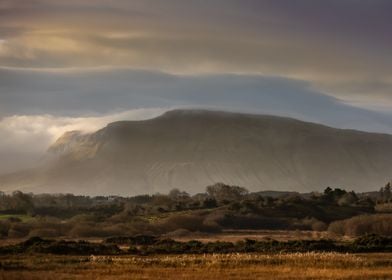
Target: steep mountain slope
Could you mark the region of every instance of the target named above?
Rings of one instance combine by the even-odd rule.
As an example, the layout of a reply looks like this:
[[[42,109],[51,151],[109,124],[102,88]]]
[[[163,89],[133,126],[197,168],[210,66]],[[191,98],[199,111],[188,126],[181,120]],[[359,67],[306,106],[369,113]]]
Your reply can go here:
[[[69,132],[59,139],[48,151],[50,155],[44,165],[33,170],[0,177],[0,189],[6,190],[17,189],[36,192],[70,192],[88,194],[129,194],[163,192],[175,187],[195,193],[204,190],[205,186],[215,182],[222,182],[244,186],[254,191],[266,189],[304,191],[319,190],[327,186],[334,186],[357,190],[366,190],[377,189],[392,177],[392,135],[368,133],[358,131],[337,129],[287,118],[259,115],[253,115],[197,110],[174,110],[154,119],[143,121],[125,121],[112,123],[95,133],[83,135],[77,132]]]

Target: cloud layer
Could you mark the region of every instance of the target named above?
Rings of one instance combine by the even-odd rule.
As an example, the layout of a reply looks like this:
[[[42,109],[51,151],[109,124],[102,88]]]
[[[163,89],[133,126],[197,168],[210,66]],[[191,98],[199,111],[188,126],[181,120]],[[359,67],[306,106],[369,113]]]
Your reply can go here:
[[[308,81],[269,76],[228,74],[182,75],[169,74],[157,71],[137,70],[126,68],[106,68],[55,70],[57,71],[8,69],[2,68],[0,72],[0,111],[4,116],[15,115],[39,115],[48,114],[60,116],[85,116],[111,114],[131,109],[144,108],[205,107],[289,116],[339,127],[389,132],[391,126],[390,121],[391,114],[362,109],[351,106],[343,101],[325,94],[317,90]]]
[[[301,0],[297,1],[281,0],[215,0],[211,1],[189,0],[135,0],[129,1],[77,0],[66,1],[56,0],[2,0],[0,6],[0,66],[43,68],[117,66],[158,70],[174,73],[219,73],[226,72],[259,74],[305,80],[320,91],[360,106],[388,109],[392,108],[392,55],[390,57],[392,20],[390,16],[392,2],[388,0],[363,1],[357,0]]]
[[[3,115],[0,121],[0,157],[3,161],[0,165],[0,173],[32,165],[42,156],[49,145],[65,131],[73,130],[94,131],[115,120],[124,120],[145,119],[156,116],[171,108],[206,108],[287,116],[338,127],[392,133],[392,114],[367,110],[351,106],[337,99],[315,90],[308,82],[284,78],[255,75],[216,74],[212,75],[176,75],[154,71],[102,68],[101,69],[56,71],[0,69],[0,110]]]

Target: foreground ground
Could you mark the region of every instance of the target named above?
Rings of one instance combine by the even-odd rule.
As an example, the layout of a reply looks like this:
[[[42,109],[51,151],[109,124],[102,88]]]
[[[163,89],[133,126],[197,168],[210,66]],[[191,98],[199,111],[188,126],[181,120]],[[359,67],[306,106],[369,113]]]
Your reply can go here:
[[[225,279],[392,279],[392,254],[350,254],[328,253],[293,253],[291,254],[230,254],[186,255],[136,256],[91,256],[87,257],[42,255],[24,255],[0,256],[0,278],[9,280],[18,279],[117,279]]]

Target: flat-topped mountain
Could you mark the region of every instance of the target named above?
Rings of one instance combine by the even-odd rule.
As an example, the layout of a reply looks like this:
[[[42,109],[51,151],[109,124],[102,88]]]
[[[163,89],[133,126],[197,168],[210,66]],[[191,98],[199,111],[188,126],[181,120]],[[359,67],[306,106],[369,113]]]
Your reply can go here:
[[[392,135],[338,129],[281,117],[198,110],[173,110],[153,119],[141,121],[124,121],[112,123],[95,133],[83,134],[79,132],[67,132],[49,148],[46,162],[35,169],[0,177],[0,189],[5,190],[19,189],[23,191],[42,192],[69,192],[87,194],[121,194],[130,195],[144,193],[166,192],[173,188],[179,188],[193,193],[203,191],[207,185],[217,182],[244,186],[253,191],[269,190],[302,191],[320,190],[327,186],[342,187],[355,190],[366,190],[377,189],[392,177]]]

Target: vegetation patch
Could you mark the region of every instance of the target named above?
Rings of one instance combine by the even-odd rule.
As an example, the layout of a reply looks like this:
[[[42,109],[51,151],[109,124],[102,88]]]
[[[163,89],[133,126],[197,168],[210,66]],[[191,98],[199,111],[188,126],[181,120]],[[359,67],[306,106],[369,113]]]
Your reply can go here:
[[[38,237],[34,237],[16,245],[12,245],[0,247],[0,254],[41,253],[63,255],[106,255],[131,254],[140,255],[163,254],[196,254],[217,253],[221,254],[234,253],[278,253],[333,252],[353,253],[370,252],[392,252],[392,238],[375,235],[373,234],[360,237],[351,242],[337,242],[333,240],[294,240],[283,242],[274,240],[262,241],[247,239],[233,243],[224,241],[206,242],[205,243],[195,240],[184,242],[176,241],[172,239],[160,239],[154,236],[143,235],[124,237],[126,236],[109,238],[100,243],[93,243],[85,241],[71,241],[43,239]],[[118,246],[128,244],[128,251],[121,250]]]
[[[12,254],[35,253],[55,254],[60,255],[114,255],[119,254],[122,252],[117,246],[112,244],[92,243],[85,241],[79,241],[51,240],[43,239],[38,237],[34,237],[16,245],[11,245],[3,247],[0,247],[0,254]]]

